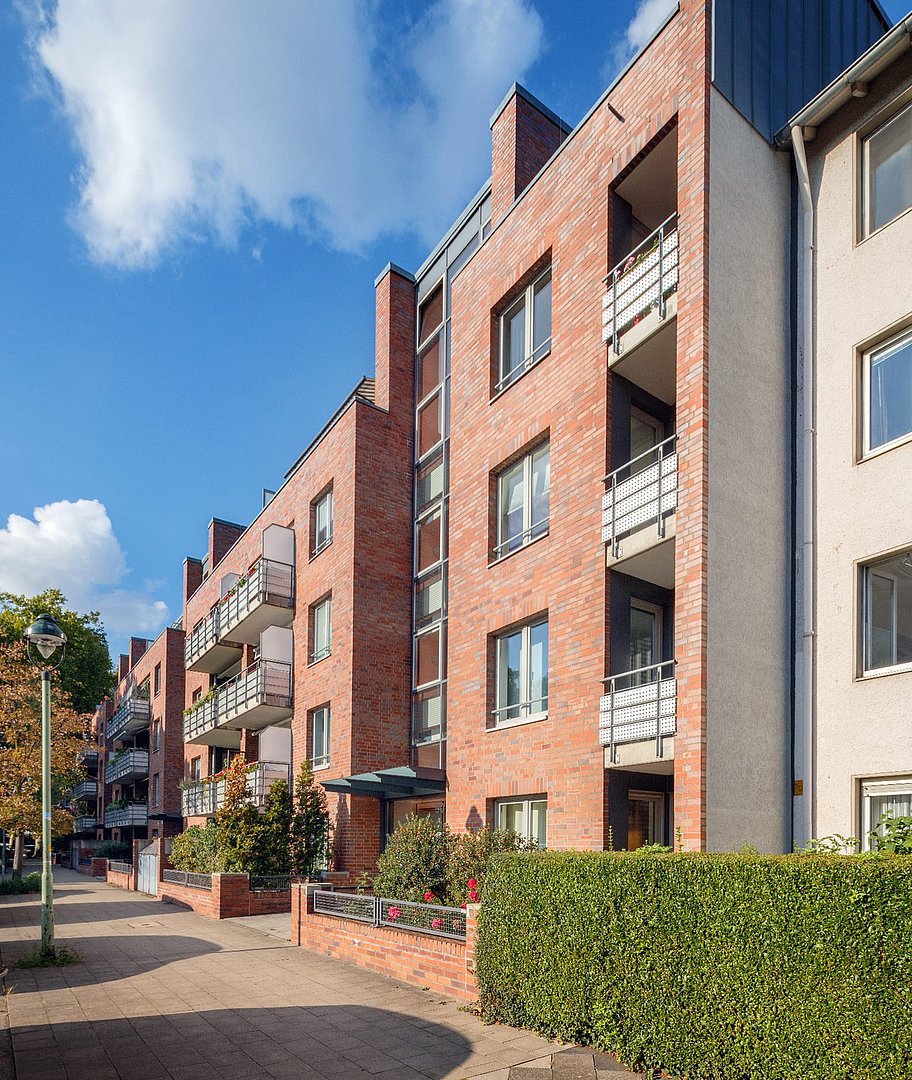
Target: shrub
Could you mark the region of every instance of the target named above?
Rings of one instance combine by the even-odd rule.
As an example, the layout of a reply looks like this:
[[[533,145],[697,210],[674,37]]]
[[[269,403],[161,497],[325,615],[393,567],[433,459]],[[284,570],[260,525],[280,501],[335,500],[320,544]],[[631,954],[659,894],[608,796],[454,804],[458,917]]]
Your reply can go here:
[[[378,869],[372,883],[373,894],[386,898],[422,902],[426,892],[432,893],[438,903],[447,903],[448,891],[449,856],[452,843],[452,835],[444,822],[432,817],[410,814],[392,833],[378,862]]]
[[[313,877],[326,866],[331,856],[331,843],[332,831],[329,813],[327,807],[325,789],[315,783],[310,763],[305,759],[302,763],[295,786],[290,835],[290,868],[299,877]]]
[[[176,870],[195,873],[219,873],[223,868],[219,842],[219,830],[214,821],[209,821],[204,829],[194,825],[173,839],[170,857],[171,862]]]
[[[473,899],[470,894],[473,890],[478,900],[483,898],[484,884],[491,857],[502,852],[532,850],[536,846],[511,832],[486,828],[474,833],[460,834],[453,836],[450,844],[447,873],[447,903],[458,905],[468,902]],[[474,889],[469,888],[470,881],[476,882]]]
[[[877,827],[869,833],[871,847],[876,851],[907,855],[912,854],[912,817],[906,816],[895,817],[891,810],[883,814]]]
[[[129,842],[119,841],[107,840],[98,845],[93,854],[95,857],[113,860],[130,860],[132,857],[132,846]]]
[[[263,875],[285,875],[290,869],[290,840],[292,825],[292,803],[288,783],[277,779],[267,793],[264,811],[260,816],[256,833],[256,848],[252,866],[248,868],[248,872]]]
[[[547,1036],[597,1045],[635,1068],[662,1070],[694,1080],[872,1080],[912,1075],[912,937],[912,874],[907,860],[886,856],[790,856],[543,852],[501,855],[493,862],[480,915],[476,965],[483,1010],[488,1019],[529,1027]]]
[[[0,895],[15,895],[40,892],[41,888],[41,873],[34,872],[26,876],[17,878],[5,878],[0,881]]]

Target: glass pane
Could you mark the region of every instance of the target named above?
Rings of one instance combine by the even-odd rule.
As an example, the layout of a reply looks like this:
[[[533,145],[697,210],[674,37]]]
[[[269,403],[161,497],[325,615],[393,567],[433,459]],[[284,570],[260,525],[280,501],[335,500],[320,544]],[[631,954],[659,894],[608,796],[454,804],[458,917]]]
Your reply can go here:
[[[315,711],[313,715],[313,761],[315,765],[328,764],[330,752],[330,714],[328,708],[323,708]]]
[[[416,685],[424,685],[435,681],[441,677],[440,664],[440,631],[436,629],[415,638],[416,676]]]
[[[417,395],[418,401],[422,401],[441,381],[440,360],[441,336],[437,335],[428,347],[420,353],[418,367],[418,391]]]
[[[413,743],[418,744],[440,740],[443,736],[443,698],[441,689],[439,687],[413,694]]]
[[[511,803],[500,803],[499,808],[499,818],[498,827],[502,830],[513,832],[525,837],[524,806],[523,802],[513,802]]]
[[[415,597],[416,613],[415,617],[416,629],[427,626],[436,621],[442,616],[443,600],[443,580],[441,571],[437,571],[417,583],[415,587]]]
[[[871,356],[870,363],[870,450],[912,433],[912,337]]]
[[[912,107],[908,107],[868,139],[870,199],[870,229],[876,229],[892,220],[912,205]]]
[[[440,416],[441,395],[437,394],[418,411],[418,454],[420,458],[442,440],[442,430]]]
[[[501,380],[505,378],[522,364],[526,356],[525,341],[525,299],[523,298],[502,317],[502,329]]]
[[[317,503],[315,509],[315,537],[314,546],[316,550],[321,547],[332,537],[332,493],[329,493]]]
[[[630,468],[631,476],[653,465],[654,457],[646,452],[657,446],[661,440],[660,435],[661,426],[658,421],[632,413],[630,421],[630,438],[631,450],[630,457],[632,461],[639,458]]]
[[[885,814],[890,814],[895,818],[912,816],[912,792],[899,792],[870,797],[870,819],[872,829],[877,829]]]
[[[547,845],[547,801],[535,801],[530,804],[530,838],[535,841],[538,848],[543,850]]]
[[[549,524],[550,470],[550,457],[549,446],[545,446],[533,455],[532,466],[532,495],[531,518],[531,535],[533,539],[548,532]]]
[[[530,711],[534,713],[546,710],[548,705],[548,622],[542,622],[530,628],[529,634],[530,640],[530,658],[529,662],[530,676],[530,696],[529,701]]]
[[[417,471],[416,481],[418,510],[421,511],[442,495],[443,489],[443,457],[442,453],[430,461],[421,466]]]
[[[895,604],[895,582],[891,578],[869,571],[868,576],[868,668],[890,666],[896,663]]]
[[[534,288],[533,311],[533,353],[537,356],[544,352],[551,338],[551,275],[550,270]]]
[[[423,343],[431,332],[439,326],[443,318],[443,293],[441,284],[435,289],[421,305],[419,313],[419,343]]]
[[[499,477],[499,541],[498,554],[502,555],[521,546],[523,542],[524,516],[524,485],[525,463],[521,461]]]
[[[326,654],[329,650],[331,642],[331,601],[327,600],[319,605],[314,609],[314,657],[319,658]]]
[[[441,560],[441,512],[438,510],[428,517],[420,521],[416,525],[417,572],[420,573]]]
[[[654,843],[656,835],[655,824],[657,801],[650,799],[639,799],[631,796],[628,801],[628,827],[627,850],[634,850],[646,844]]]
[[[630,617],[630,670],[648,667],[657,663],[659,654],[658,629],[658,621],[656,613],[639,607],[631,606]],[[642,676],[635,680],[635,684],[651,681],[652,675],[645,671]]]
[[[498,639],[498,676],[497,680],[498,698],[497,706],[498,710],[497,719],[502,720],[520,716],[521,686],[521,653],[522,631],[514,633]]]

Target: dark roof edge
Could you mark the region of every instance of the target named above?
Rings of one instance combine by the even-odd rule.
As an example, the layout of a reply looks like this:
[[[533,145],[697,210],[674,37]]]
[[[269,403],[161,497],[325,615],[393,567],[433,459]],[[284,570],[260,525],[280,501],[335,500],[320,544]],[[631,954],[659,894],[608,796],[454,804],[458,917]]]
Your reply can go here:
[[[507,106],[514,96],[522,97],[563,131],[568,134],[573,128],[523,86],[515,81],[509,89],[491,117],[489,124],[492,128],[503,111]]]
[[[404,278],[414,284],[416,280],[415,276],[410,272],[397,265],[392,262],[388,262],[384,268],[375,279],[374,283],[375,289],[387,274],[393,272]]]

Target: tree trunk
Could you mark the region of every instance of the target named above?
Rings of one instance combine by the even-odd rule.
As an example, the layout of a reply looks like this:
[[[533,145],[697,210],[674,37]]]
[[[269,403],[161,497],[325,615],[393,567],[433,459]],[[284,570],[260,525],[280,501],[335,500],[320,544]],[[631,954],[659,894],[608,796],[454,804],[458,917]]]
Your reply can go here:
[[[21,833],[17,833],[14,838],[14,848],[12,870],[12,878],[21,878],[22,876],[24,857],[24,835]]]

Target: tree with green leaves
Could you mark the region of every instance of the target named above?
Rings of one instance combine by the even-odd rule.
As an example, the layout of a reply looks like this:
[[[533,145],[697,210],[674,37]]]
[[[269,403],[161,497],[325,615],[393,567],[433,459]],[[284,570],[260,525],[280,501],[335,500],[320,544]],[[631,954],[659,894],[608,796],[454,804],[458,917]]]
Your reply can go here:
[[[46,613],[52,616],[67,636],[65,661],[60,670],[60,685],[68,694],[72,707],[79,713],[92,713],[104,696],[112,692],[117,680],[111,664],[106,635],[98,612],[79,613],[69,609],[67,599],[59,589],[49,589],[32,597],[0,592],[0,642],[21,642],[25,631],[38,615]]]
[[[261,835],[260,815],[257,809],[251,804],[247,784],[248,770],[250,766],[242,756],[238,755],[230,763],[224,773],[225,793],[223,803],[214,818],[218,832],[218,843],[221,868],[225,873],[246,873],[256,864]]]
[[[291,826],[290,851],[292,872],[301,877],[312,877],[327,864],[331,854],[331,835],[332,829],[324,789],[314,781],[314,776],[309,761],[305,759],[302,763],[295,785]]]
[[[272,783],[266,796],[265,807],[260,819],[258,848],[255,866],[252,872],[264,875],[280,875],[288,873],[290,866],[290,847],[293,811],[291,794],[288,783],[283,780],[277,780]]]

